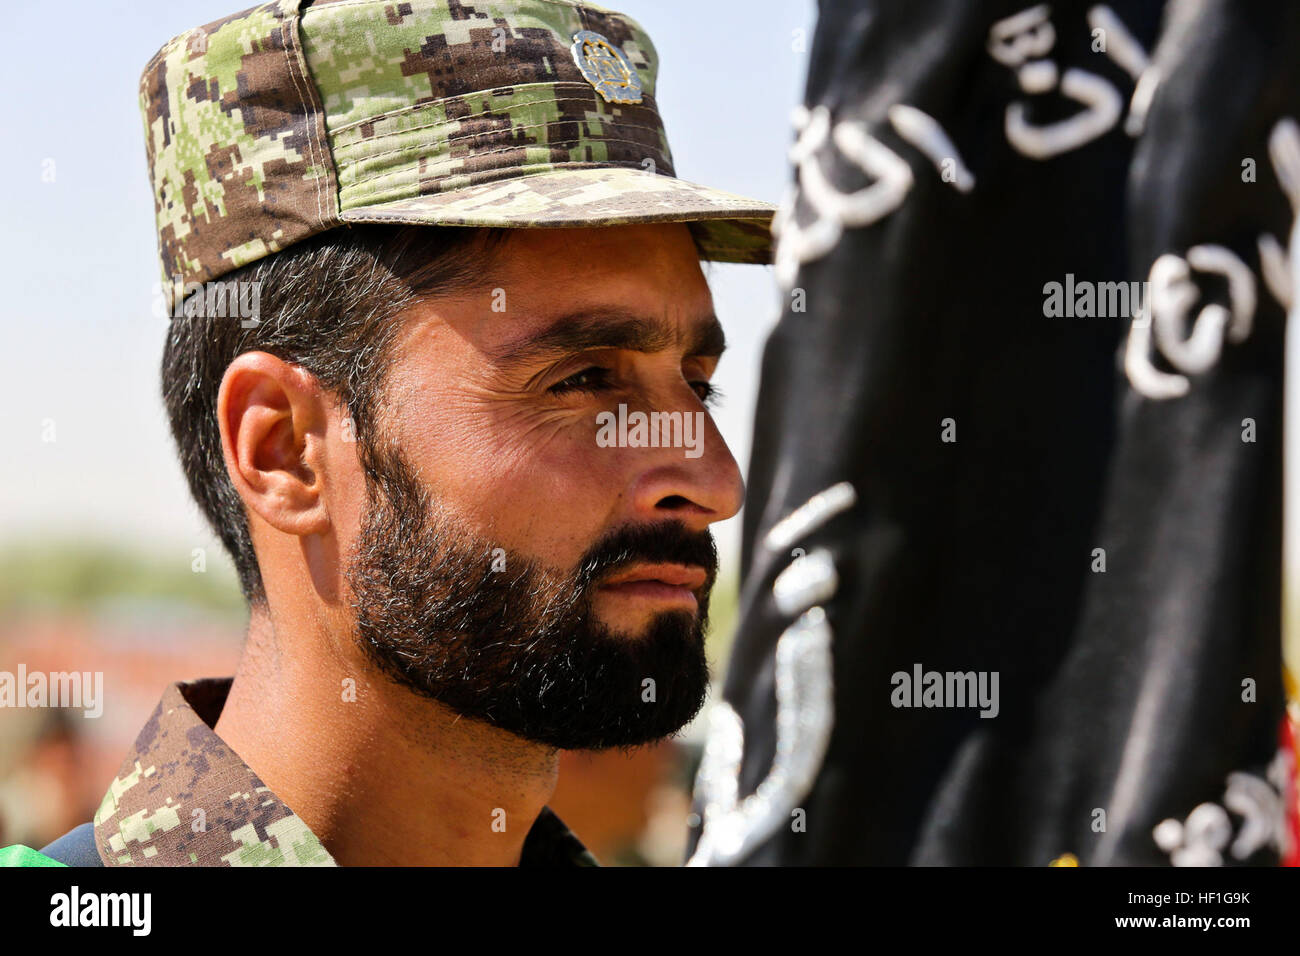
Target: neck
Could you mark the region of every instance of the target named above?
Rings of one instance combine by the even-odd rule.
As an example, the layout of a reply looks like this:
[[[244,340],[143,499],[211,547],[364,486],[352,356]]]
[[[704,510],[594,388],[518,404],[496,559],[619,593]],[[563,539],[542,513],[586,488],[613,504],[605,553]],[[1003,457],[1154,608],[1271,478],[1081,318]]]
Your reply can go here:
[[[555,790],[559,752],[457,714],[394,683],[349,656],[316,657],[298,652],[306,642],[287,640],[283,628],[275,628],[264,610],[254,610],[245,649],[215,731],[305,823],[340,865],[517,865],[527,832]]]

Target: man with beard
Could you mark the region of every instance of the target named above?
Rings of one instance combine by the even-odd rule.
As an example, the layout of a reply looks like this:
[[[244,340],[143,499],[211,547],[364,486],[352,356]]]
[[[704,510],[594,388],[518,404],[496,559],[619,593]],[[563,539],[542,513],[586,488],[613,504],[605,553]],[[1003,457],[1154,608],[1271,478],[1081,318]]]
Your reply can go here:
[[[744,492],[738,469],[705,409],[724,340],[699,261],[770,262],[770,206],[676,179],[654,99],[657,55],[641,27],[619,13],[557,1],[299,4],[282,0],[176,37],[146,67],[141,90],[166,292],[175,311],[162,361],[163,395],[189,487],[233,559],[251,612],[247,644],[235,677],[171,685],[89,823],[38,852],[11,847],[10,862],[134,865],[569,865],[595,862],[546,805],[556,782],[559,749],[630,748],[675,733],[700,710],[708,681],[702,642],[716,559],[708,525],[736,514]],[[664,420],[691,415],[704,429],[689,451],[665,428],[654,442],[598,443],[598,416],[622,405]]]

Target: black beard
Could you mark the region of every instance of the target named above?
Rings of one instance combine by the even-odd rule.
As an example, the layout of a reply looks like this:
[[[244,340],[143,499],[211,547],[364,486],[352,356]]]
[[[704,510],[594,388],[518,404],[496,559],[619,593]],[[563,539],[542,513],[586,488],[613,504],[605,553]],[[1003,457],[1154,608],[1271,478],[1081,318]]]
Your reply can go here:
[[[571,573],[557,572],[477,537],[445,511],[439,511],[399,451],[366,454],[368,508],[346,577],[354,595],[357,639],[371,661],[390,679],[461,714],[557,749],[628,749],[675,734],[702,709],[710,679],[704,649],[709,593],[716,577],[717,553],[709,532],[693,532],[675,520],[620,529],[596,542]],[[659,614],[638,634],[618,634],[594,617],[591,598],[600,581],[632,562],[673,562],[704,567],[708,574],[696,614],[678,610]]]

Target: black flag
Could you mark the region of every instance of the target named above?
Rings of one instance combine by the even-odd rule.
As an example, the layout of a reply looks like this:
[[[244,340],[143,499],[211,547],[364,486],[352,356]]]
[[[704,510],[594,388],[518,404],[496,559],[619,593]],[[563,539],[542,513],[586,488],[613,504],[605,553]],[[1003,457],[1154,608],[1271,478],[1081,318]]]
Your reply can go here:
[[[1283,805],[1294,798],[1294,748],[1278,745],[1285,714],[1281,628],[1283,331],[1293,289],[1287,253],[1300,192],[1300,4],[1239,1],[1018,4],[970,0],[853,3],[823,0],[792,157],[794,186],[775,227],[784,313],[765,349],[745,520],[741,625],[697,782],[693,864],[1275,864],[1288,853]]]

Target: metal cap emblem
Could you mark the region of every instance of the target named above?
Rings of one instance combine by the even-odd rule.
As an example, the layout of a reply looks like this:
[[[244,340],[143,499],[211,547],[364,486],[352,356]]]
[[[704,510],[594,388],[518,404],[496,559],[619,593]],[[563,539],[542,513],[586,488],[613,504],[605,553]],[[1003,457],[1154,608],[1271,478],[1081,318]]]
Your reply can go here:
[[[602,35],[592,31],[584,30],[573,34],[572,53],[576,64],[584,76],[608,103],[640,103],[642,99],[642,86],[640,78],[622,50]]]

